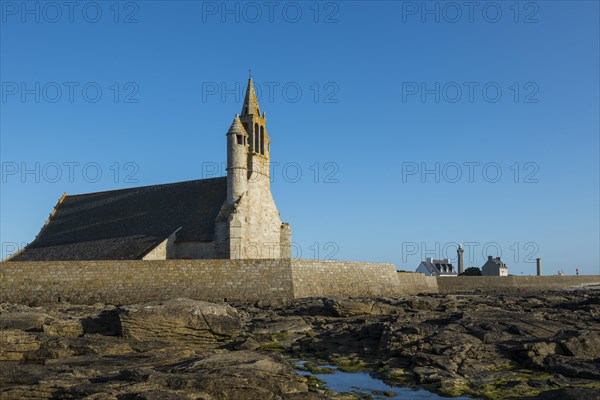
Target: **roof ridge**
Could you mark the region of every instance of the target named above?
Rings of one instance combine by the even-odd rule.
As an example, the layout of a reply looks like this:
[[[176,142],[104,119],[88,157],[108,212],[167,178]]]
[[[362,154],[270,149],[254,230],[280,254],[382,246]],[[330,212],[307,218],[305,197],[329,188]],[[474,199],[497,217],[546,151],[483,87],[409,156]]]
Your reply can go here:
[[[113,189],[95,192],[91,192],[75,194],[71,195],[66,194],[65,198],[66,197],[72,198],[90,195],[111,193],[112,192],[125,191],[129,190],[142,189],[154,187],[173,185],[185,183],[204,181],[209,181],[213,180],[226,179],[226,175],[221,177],[208,178],[200,179],[195,179],[176,182],[157,184],[133,187],[129,188]]]

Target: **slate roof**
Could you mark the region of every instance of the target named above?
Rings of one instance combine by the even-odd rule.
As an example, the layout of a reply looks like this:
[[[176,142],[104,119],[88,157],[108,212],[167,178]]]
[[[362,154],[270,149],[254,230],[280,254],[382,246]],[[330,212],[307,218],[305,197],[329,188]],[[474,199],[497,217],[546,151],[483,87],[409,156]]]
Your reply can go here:
[[[427,259],[429,260],[422,261],[421,265],[425,266],[425,267],[432,275],[449,274],[456,274],[454,267],[448,260],[434,260],[436,259],[431,260]]]
[[[502,268],[507,268],[506,264],[505,263],[501,261],[501,257],[488,257],[488,261],[489,260],[493,262],[497,265]]]
[[[177,235],[177,242],[196,241],[212,241],[214,237],[214,223],[222,205],[226,199],[226,177],[182,182],[69,196],[64,197],[34,241],[9,261],[74,260],[101,260],[140,259],[157,245],[181,227]]]

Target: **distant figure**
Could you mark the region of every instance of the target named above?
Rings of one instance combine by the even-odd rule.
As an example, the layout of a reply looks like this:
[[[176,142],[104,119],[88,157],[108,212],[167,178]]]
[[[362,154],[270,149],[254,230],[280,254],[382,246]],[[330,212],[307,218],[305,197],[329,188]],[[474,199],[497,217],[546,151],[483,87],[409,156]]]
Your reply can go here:
[[[576,268],[576,275],[579,275],[579,270],[580,269]]]

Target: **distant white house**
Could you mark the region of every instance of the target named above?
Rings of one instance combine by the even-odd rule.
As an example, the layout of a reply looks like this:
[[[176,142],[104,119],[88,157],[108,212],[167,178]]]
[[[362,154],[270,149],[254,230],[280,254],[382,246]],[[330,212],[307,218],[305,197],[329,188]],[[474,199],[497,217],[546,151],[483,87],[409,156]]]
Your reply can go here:
[[[502,262],[500,257],[496,257],[488,256],[488,260],[482,267],[482,276],[508,276],[508,266],[503,262]]]
[[[428,276],[457,276],[457,272],[454,266],[450,263],[449,259],[436,260],[431,258],[426,258],[426,260],[421,262],[419,266],[416,270],[416,272],[420,272]]]

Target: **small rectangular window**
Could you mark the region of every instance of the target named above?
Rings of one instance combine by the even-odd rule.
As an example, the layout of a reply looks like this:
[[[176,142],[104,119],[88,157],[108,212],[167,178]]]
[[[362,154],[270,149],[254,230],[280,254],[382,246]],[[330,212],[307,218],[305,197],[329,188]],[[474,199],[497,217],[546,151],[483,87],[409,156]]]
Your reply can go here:
[[[243,143],[243,139],[242,135],[236,135],[237,140],[237,144],[240,145],[244,144]]]

